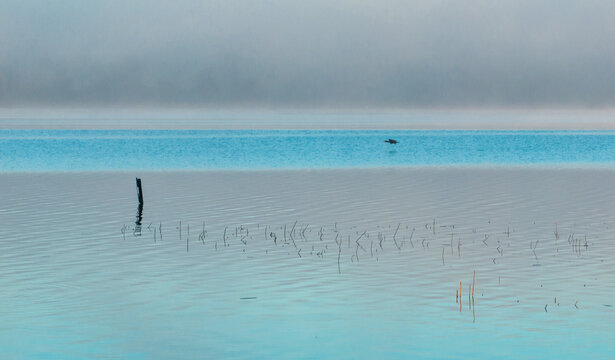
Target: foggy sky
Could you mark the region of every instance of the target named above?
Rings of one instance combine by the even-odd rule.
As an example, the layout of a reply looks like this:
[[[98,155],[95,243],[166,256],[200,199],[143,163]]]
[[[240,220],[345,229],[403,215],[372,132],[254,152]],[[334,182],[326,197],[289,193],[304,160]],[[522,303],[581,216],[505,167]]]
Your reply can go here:
[[[541,106],[614,106],[615,100],[615,1],[527,0],[501,1],[375,0],[259,0],[255,1],[63,0],[0,0],[0,106],[56,106],[89,105],[96,106],[169,105],[354,107]]]

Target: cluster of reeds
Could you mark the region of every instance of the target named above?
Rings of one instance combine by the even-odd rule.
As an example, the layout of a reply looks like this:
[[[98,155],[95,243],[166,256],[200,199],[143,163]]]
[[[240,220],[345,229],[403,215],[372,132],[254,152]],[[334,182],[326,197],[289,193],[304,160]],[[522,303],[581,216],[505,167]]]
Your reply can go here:
[[[346,263],[358,263],[366,257],[371,257],[378,261],[378,256],[390,249],[401,253],[407,240],[414,247],[413,239],[415,228],[399,224],[386,227],[377,226],[377,230],[359,230],[356,226],[344,229],[338,227],[337,222],[330,226],[311,227],[307,224],[301,224],[296,219],[291,225],[286,224],[275,226],[265,225],[261,230],[261,223],[255,226],[242,224],[232,227],[224,226],[221,239],[225,248],[233,246],[245,253],[254,247],[248,245],[262,239],[268,244],[266,250],[259,246],[255,249],[264,250],[267,254],[273,247],[299,258],[308,258],[312,255],[324,259],[334,241],[337,248],[337,266],[338,274],[342,274],[341,267]],[[132,231],[136,237],[149,230],[155,242],[162,239],[162,222],[157,226],[150,224],[146,226],[138,219],[133,226],[124,225],[121,229],[121,236],[125,241],[127,232]],[[442,247],[441,257],[442,265],[446,265],[445,260],[445,247],[450,246],[454,260],[454,249],[457,248],[458,256],[461,259],[461,232],[450,233],[450,240],[446,239]],[[430,223],[425,224],[425,231],[417,234],[421,241],[422,248],[428,251],[430,241],[436,241],[436,225],[435,219]],[[203,220],[197,240],[203,245],[211,244],[218,251],[219,237],[212,236]],[[587,249],[589,245],[587,234],[583,238],[577,237],[572,231],[568,238],[568,243],[577,254],[583,248]],[[177,228],[179,241],[185,241],[186,251],[190,252],[190,225],[179,221]],[[474,270],[472,283],[468,285],[468,306],[474,311],[476,275]],[[492,242],[489,234],[480,234],[478,240],[481,248],[490,246]],[[460,281],[456,294],[456,302],[462,311],[463,283]],[[536,250],[540,241],[530,241],[530,247],[537,265],[539,261]],[[497,249],[499,256],[503,256],[503,247],[496,235]],[[509,236],[516,231],[507,224],[505,235]],[[555,241],[559,239],[558,223],[555,223]],[[464,239],[464,245],[472,247],[473,241]],[[343,245],[341,244],[347,242],[348,251],[342,251]],[[455,228],[451,225],[437,228]],[[370,243],[368,251],[366,243]],[[473,233],[478,232],[473,228]],[[545,312],[549,307],[545,306]]]
[[[475,275],[476,271],[473,271],[473,277],[472,284],[468,286],[468,297],[469,307],[472,308],[474,307],[474,300],[475,284],[475,280],[476,276]],[[460,281],[458,290],[456,290],[456,302],[457,304],[458,302],[460,311],[461,311],[462,307],[462,292],[463,290],[462,285],[462,281]]]

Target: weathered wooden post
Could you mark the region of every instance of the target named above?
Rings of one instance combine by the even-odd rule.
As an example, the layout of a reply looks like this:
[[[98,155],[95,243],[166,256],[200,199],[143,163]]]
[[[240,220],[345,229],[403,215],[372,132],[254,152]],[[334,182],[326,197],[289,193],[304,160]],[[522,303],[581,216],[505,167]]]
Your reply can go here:
[[[137,194],[139,203],[142,204],[143,204],[143,200],[142,185],[141,180],[140,178],[136,178]]]
[[[139,203],[138,205],[136,218],[134,235],[137,236],[141,236],[141,228],[143,215],[143,197],[141,180],[140,178],[136,178],[137,194]]]

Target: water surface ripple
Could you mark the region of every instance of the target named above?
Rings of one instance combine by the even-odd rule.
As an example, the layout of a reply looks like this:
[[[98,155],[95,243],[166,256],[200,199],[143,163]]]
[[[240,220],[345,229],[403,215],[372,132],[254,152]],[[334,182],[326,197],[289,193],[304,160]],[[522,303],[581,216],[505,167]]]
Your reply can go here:
[[[0,264],[0,359],[34,359],[127,358],[131,359],[216,358],[422,358],[609,359],[615,352],[615,223],[613,215],[615,171],[606,169],[462,168],[406,168],[331,170],[165,172],[18,173],[0,175]],[[136,224],[137,202],[133,180],[137,174],[143,179],[145,200],[140,230]],[[474,303],[467,296],[476,271]],[[462,281],[461,305],[455,297]]]
[[[428,165],[545,165],[602,166],[615,164],[615,132],[609,131],[425,131],[295,130],[198,130],[191,131],[163,130],[0,130],[0,171],[31,171],[135,170],[255,169],[322,168],[363,168]],[[400,142],[393,145],[383,142],[390,137]]]

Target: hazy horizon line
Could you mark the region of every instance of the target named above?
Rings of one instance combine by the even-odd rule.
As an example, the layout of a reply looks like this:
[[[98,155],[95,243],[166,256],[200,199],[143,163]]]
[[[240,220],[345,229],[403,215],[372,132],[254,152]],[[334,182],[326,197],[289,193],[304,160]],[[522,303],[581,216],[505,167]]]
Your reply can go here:
[[[222,108],[184,107],[100,108],[88,107],[74,108],[59,107],[45,108],[0,108],[0,129],[73,129],[77,130],[98,129],[149,129],[153,130],[190,129],[201,130],[244,129],[316,130],[345,129],[386,130],[403,129],[433,130],[615,130],[615,108],[484,108],[352,108]]]

